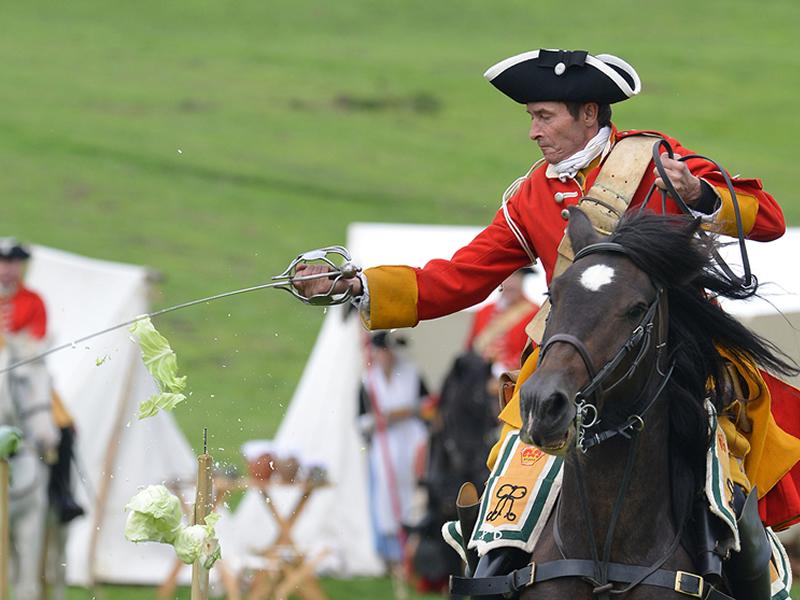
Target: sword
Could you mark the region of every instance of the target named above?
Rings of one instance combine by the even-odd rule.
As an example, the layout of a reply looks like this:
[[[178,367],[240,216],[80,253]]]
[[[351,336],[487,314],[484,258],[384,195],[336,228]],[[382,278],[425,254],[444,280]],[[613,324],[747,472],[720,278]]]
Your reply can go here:
[[[271,288],[280,289],[288,292],[303,303],[318,306],[331,306],[346,303],[352,298],[352,291],[349,287],[343,292],[335,292],[336,285],[340,280],[356,277],[361,268],[353,264],[349,251],[341,246],[330,246],[301,253],[292,260],[284,271],[272,277],[270,282],[225,292],[189,301],[141,315],[131,319],[60,345],[23,360],[11,364],[0,370],[0,375],[16,368],[39,360],[52,354],[68,348],[73,348],[78,344],[145,319],[152,318],[193,306],[259,290]],[[319,279],[330,279],[330,286],[324,292],[307,297],[294,287],[295,282],[316,280]],[[329,266],[330,271],[311,275],[296,275],[299,265],[322,264]]]

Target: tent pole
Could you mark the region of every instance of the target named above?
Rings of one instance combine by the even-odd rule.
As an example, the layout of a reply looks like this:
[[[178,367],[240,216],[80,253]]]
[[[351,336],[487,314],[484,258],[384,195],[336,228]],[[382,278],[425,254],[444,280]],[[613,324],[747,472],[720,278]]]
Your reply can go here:
[[[138,363],[138,356],[132,352],[129,369],[126,375],[122,401],[118,403],[113,425],[107,445],[101,472],[102,476],[97,494],[97,498],[93,513],[92,526],[88,557],[89,571],[89,587],[93,588],[97,585],[96,558],[103,519],[113,476],[113,471],[119,451],[120,441],[119,434],[122,430],[133,385],[135,367]]]

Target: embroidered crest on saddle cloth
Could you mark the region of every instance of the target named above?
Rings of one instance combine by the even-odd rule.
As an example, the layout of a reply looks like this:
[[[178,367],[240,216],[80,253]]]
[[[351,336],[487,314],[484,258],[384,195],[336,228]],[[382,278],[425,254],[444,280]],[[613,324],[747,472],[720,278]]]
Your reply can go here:
[[[559,493],[561,486],[563,458],[551,456],[532,446],[522,443],[517,432],[512,432],[507,435],[492,474],[488,479],[481,503],[477,524],[469,540],[468,548],[477,550],[481,556],[495,547],[515,547],[530,552],[536,544]]]

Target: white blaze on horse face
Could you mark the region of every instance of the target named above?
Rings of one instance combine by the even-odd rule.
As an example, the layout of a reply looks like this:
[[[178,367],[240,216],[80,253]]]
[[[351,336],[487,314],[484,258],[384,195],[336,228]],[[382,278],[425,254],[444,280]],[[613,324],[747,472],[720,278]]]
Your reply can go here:
[[[580,282],[586,290],[595,292],[600,290],[604,286],[608,284],[613,280],[615,273],[614,269],[604,264],[596,264],[586,269],[581,275]]]

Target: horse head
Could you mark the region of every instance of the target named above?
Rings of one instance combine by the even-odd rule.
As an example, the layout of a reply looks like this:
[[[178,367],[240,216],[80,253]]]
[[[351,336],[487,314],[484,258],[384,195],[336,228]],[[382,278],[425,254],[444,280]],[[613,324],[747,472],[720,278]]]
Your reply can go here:
[[[48,461],[57,451],[60,435],[52,415],[52,383],[44,361],[40,360],[16,368],[0,375],[0,423],[18,426],[23,432],[25,443],[30,443],[38,456]],[[23,335],[7,336],[6,344],[0,351],[0,367],[16,363],[36,354],[38,343]]]
[[[584,447],[583,438],[587,430],[600,424],[624,427],[644,399],[640,393],[653,379],[653,373],[664,373],[663,356],[667,333],[666,298],[660,285],[634,263],[625,247],[604,241],[595,231],[587,217],[577,208],[571,208],[567,234],[576,258],[575,262],[551,283],[549,291],[550,310],[539,354],[539,363],[535,373],[521,386],[522,439],[552,453],[565,453],[578,435],[578,446]],[[639,427],[643,423],[631,422],[630,426]]]

